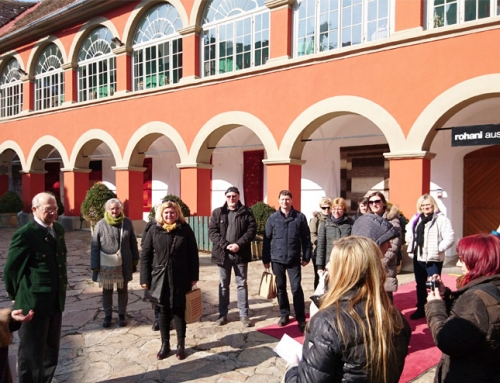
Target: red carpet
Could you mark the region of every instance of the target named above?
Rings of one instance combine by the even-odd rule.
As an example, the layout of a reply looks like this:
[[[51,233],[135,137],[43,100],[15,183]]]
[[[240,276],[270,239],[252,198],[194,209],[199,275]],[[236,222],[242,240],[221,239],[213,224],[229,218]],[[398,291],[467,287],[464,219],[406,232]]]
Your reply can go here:
[[[411,282],[399,286],[399,290],[394,295],[394,301],[397,308],[404,314],[412,329],[412,335],[409,347],[409,353],[405,362],[405,367],[399,382],[404,383],[414,379],[427,370],[438,363],[442,352],[435,347],[432,337],[428,329],[425,318],[417,320],[410,320],[409,315],[415,311],[416,300],[415,283]],[[295,339],[303,344],[304,337],[298,328],[295,319],[284,327],[280,327],[276,324],[256,329],[259,331],[276,338],[280,340],[284,333]],[[453,290],[455,290],[456,282],[456,276],[451,276],[443,273],[442,278],[445,284]]]

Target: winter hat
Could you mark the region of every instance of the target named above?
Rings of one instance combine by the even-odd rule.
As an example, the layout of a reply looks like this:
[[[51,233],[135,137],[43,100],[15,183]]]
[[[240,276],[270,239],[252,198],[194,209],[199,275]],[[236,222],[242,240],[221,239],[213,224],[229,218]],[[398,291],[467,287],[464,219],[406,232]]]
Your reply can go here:
[[[353,235],[365,237],[372,239],[376,244],[380,246],[387,241],[400,235],[399,230],[393,226],[390,222],[376,214],[365,214],[356,219],[352,228],[351,233]]]
[[[240,194],[238,188],[234,186],[229,187],[226,191],[225,194],[226,195],[231,192],[233,192],[239,195]]]

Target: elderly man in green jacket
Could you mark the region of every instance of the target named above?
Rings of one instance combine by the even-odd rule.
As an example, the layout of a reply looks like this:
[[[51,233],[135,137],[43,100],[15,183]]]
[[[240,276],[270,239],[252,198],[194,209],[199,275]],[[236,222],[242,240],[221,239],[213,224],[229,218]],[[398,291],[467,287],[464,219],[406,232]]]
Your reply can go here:
[[[51,382],[57,366],[60,341],[62,314],[65,304],[67,282],[66,259],[66,247],[63,227],[55,221],[57,217],[57,205],[55,197],[48,193],[39,193],[33,198],[32,207],[34,221],[28,223],[16,231],[13,236],[4,270],[4,278],[6,290],[10,298],[14,301],[14,309],[22,309],[24,316],[32,309],[34,313],[33,320],[24,323],[19,331],[18,374],[20,383],[32,382],[36,383]]]

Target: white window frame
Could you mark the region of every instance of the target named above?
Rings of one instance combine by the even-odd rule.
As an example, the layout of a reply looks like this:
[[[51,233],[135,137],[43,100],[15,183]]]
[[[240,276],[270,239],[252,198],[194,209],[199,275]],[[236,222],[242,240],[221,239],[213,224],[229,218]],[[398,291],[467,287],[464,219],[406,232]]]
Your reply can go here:
[[[201,64],[200,72],[203,77],[207,77],[227,73],[231,73],[240,70],[264,65],[270,57],[271,20],[269,7],[262,6],[251,10],[239,13],[234,16],[206,23],[202,25],[202,30],[200,34]],[[231,64],[231,68],[222,68],[221,45],[223,41],[227,42],[232,53],[224,56],[226,59],[225,63]],[[237,36],[237,25],[245,22],[249,19],[250,27],[250,33],[244,33]],[[212,33],[216,40],[206,45],[205,34]],[[262,35],[259,41],[262,43],[267,40],[267,45],[256,48],[257,35]],[[237,52],[237,47],[240,43],[244,47],[250,46],[250,49],[242,52]],[[226,29],[232,30],[232,37],[221,41],[224,38]],[[256,18],[261,17],[260,23],[260,30],[256,30],[257,25]],[[248,63],[239,68],[236,66],[239,61]],[[260,62],[256,62],[256,55],[260,50]],[[244,39],[246,35],[249,40],[249,44],[245,44]],[[251,56],[249,60],[244,60],[247,55]],[[265,26],[265,22],[264,18],[267,18],[267,29]],[[214,50],[210,50],[210,46],[214,46]],[[213,58],[209,55],[214,53]]]
[[[112,36],[110,31],[105,27],[99,27],[92,31],[82,44],[78,57],[78,74],[77,89],[79,102],[97,99],[105,98],[113,95],[116,89],[116,57],[113,51],[115,45],[111,40]],[[94,41],[91,40],[98,32],[101,36]],[[85,43],[90,39],[91,42],[88,48],[85,48]]]
[[[478,20],[482,20],[486,19],[500,15],[500,4],[496,4],[498,0],[489,0],[489,15],[478,19],[478,0],[476,0],[476,18],[469,20],[465,20],[466,14],[466,7],[465,0],[461,0],[451,1],[443,0],[443,4],[435,5],[435,0],[427,0],[427,28],[432,29],[441,28],[452,25],[456,25]],[[456,23],[448,24],[445,22],[448,20],[441,20],[435,13],[435,9],[443,7],[445,3],[452,4],[456,4]]]
[[[393,31],[394,19],[394,0],[386,0],[387,4],[387,14],[383,17],[378,17],[372,20],[368,20],[370,8],[374,6],[378,9],[384,0],[350,0],[348,5],[344,5],[348,1],[338,0],[338,9],[325,11],[320,8],[322,0],[304,0],[295,2],[293,12],[294,12],[293,19],[294,23],[293,30],[293,56],[298,57],[343,48],[342,40],[345,35],[346,28],[352,30],[352,26],[359,26],[360,31],[359,36],[359,41],[344,46],[348,46],[358,45],[373,41],[384,39],[389,37]],[[328,31],[335,31],[337,46],[331,47],[327,49],[321,49],[320,45],[322,32],[321,27],[324,14],[327,19],[336,12],[337,28],[332,29],[330,21]],[[300,21],[310,19],[314,22],[313,32],[308,35],[299,36]],[[314,2],[314,15],[303,19],[299,19],[300,7],[307,6],[306,1]],[[361,10],[361,14],[359,20],[352,20],[353,13],[348,12],[353,6],[354,1]],[[369,25],[373,23],[381,24],[384,19],[387,27],[379,32],[379,26],[375,32],[370,31]],[[306,43],[306,53],[301,54],[300,46]],[[350,14],[352,23],[345,24],[346,17]],[[313,40],[307,39],[307,36],[313,36]],[[373,35],[380,32],[381,36]],[[310,27],[305,29],[310,31]],[[322,2],[329,3],[327,0]]]
[[[23,83],[21,79],[20,67],[16,59],[12,58],[8,63],[3,70],[0,81],[0,117],[7,117],[16,115],[22,112],[23,104]]]
[[[132,80],[134,91],[146,89],[150,89],[179,82],[182,77],[183,50],[182,37],[177,31],[182,27],[182,22],[180,16],[175,7],[168,3],[163,3],[151,8],[141,19],[134,35],[133,46],[133,51]],[[156,56],[148,61],[148,50],[156,52]],[[168,66],[168,69],[160,71],[160,62]],[[148,64],[154,65],[154,70],[148,73]],[[138,62],[138,57],[142,51],[142,61]],[[159,51],[163,51],[163,56],[159,56]]]
[[[35,70],[35,110],[42,110],[60,106],[64,101],[64,72],[62,68],[62,55],[58,47],[54,44],[51,44],[44,49],[38,60],[37,66]]]

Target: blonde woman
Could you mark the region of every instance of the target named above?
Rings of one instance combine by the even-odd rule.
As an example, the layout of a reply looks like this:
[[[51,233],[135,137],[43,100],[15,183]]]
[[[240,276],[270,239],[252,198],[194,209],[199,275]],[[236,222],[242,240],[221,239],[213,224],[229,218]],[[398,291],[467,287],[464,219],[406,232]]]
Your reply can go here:
[[[156,224],[149,229],[142,245],[140,279],[141,287],[148,290],[151,286],[152,270],[166,266],[165,276],[164,276],[160,301],[161,305],[159,319],[159,326],[162,344],[157,356],[158,361],[164,359],[170,354],[170,321],[173,319],[177,335],[177,345],[176,358],[181,360],[186,358],[185,345],[186,328],[185,313],[185,295],[199,279],[199,257],[196,239],[192,230],[183,217],[180,207],[175,201],[167,200],[156,209]]]
[[[329,271],[331,272],[330,287],[322,301],[319,311],[311,320],[305,336],[302,359],[298,365],[292,367],[286,372],[285,379],[286,383],[303,382],[372,382],[397,383],[402,372],[411,334],[410,327],[402,315],[393,305],[383,288],[386,276],[381,260],[382,254],[376,243],[365,237],[349,236],[336,242],[331,255]]]

